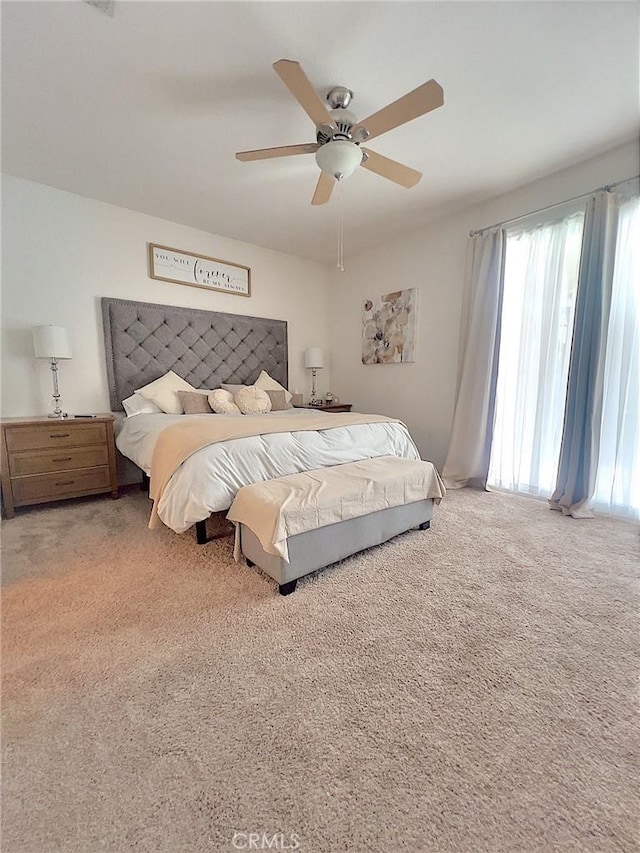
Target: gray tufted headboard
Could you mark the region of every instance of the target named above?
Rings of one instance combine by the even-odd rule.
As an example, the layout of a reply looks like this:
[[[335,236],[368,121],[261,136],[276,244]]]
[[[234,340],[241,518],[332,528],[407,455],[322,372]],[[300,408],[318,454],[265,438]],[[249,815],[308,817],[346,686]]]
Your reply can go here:
[[[103,297],[101,301],[111,408],[115,411],[122,409],[122,402],[136,390],[172,370],[197,388],[217,388],[222,382],[252,384],[263,369],[287,388],[288,382],[287,322],[283,321]]]

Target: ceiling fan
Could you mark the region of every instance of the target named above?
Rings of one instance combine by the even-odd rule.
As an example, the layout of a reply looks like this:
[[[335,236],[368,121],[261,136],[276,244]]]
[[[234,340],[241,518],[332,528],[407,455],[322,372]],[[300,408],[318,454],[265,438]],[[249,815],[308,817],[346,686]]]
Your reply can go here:
[[[444,99],[442,87],[432,79],[360,122],[348,108],[354,93],[341,85],[331,88],[326,97],[331,109],[327,109],[307,78],[299,62],[282,59],[273,63],[273,68],[316,126],[316,142],[239,152],[235,154],[238,160],[248,161],[303,154],[315,153],[315,158],[321,172],[311,203],[318,206],[329,201],[335,182],[349,177],[359,165],[408,189],[418,183],[423,174],[361,146],[362,141],[369,140],[443,105]]]

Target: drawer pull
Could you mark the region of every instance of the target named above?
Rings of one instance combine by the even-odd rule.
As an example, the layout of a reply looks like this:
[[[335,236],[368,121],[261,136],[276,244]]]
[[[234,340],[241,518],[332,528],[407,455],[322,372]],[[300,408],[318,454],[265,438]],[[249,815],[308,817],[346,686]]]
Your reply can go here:
[[[49,437],[53,439],[56,438],[65,438],[70,436],[69,432],[65,434],[50,434],[50,436]]]
[[[63,462],[72,461],[72,457],[66,457],[64,458],[52,459],[52,462],[57,463]]]
[[[75,479],[70,481],[56,482],[55,485],[57,486],[61,486],[72,485],[75,483]]]

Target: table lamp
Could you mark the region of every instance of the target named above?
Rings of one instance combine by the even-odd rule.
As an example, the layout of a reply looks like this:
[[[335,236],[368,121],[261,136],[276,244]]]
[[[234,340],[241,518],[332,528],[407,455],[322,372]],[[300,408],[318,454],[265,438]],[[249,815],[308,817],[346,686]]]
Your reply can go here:
[[[312,370],[312,385],[310,405],[315,406],[322,406],[322,400],[316,398],[316,389],[315,385],[317,369],[322,369],[324,366],[324,362],[322,350],[316,347],[310,347],[305,350],[304,356],[305,368]]]
[[[58,360],[73,358],[67,333],[65,328],[50,325],[36,326],[33,330],[34,349],[36,358],[46,358],[50,360],[53,380],[53,398],[55,405],[54,411],[48,415],[52,418],[64,418],[68,415],[61,409],[57,375],[58,368],[57,364]]]

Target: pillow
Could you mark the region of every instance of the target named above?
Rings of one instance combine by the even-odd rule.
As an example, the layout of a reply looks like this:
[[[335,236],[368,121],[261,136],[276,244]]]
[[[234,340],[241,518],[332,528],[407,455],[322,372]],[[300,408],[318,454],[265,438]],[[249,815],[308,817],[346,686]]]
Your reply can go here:
[[[235,384],[221,383],[221,388],[229,392],[234,396],[241,390],[249,386],[242,384]]]
[[[267,388],[266,392],[271,402],[271,411],[278,411],[292,408],[291,402],[286,399],[287,392],[284,390],[268,390]]]
[[[285,392],[285,399],[288,404],[291,400],[293,395],[277,381],[271,378],[269,374],[262,370],[257,380],[255,381],[254,386],[262,389],[266,391],[272,390],[276,391],[279,390]]]
[[[177,395],[185,414],[211,414],[212,410],[207,399],[210,391],[176,391]]]
[[[233,400],[233,395],[228,391],[221,388],[211,392],[208,396],[208,401],[211,408],[215,413],[222,414],[241,414],[240,410]]]
[[[121,402],[127,417],[131,417],[138,414],[149,413],[162,413],[162,410],[154,403],[137,393],[134,394]]]
[[[183,414],[182,404],[178,398],[176,392],[180,390],[193,391],[197,390],[187,382],[172,371],[170,371],[163,376],[140,389],[136,389],[136,393],[142,394],[146,399],[150,400],[154,403],[163,411],[170,414]]]
[[[271,411],[271,402],[266,391],[254,386],[247,386],[237,393],[234,397],[235,403],[243,414],[262,414]]]

